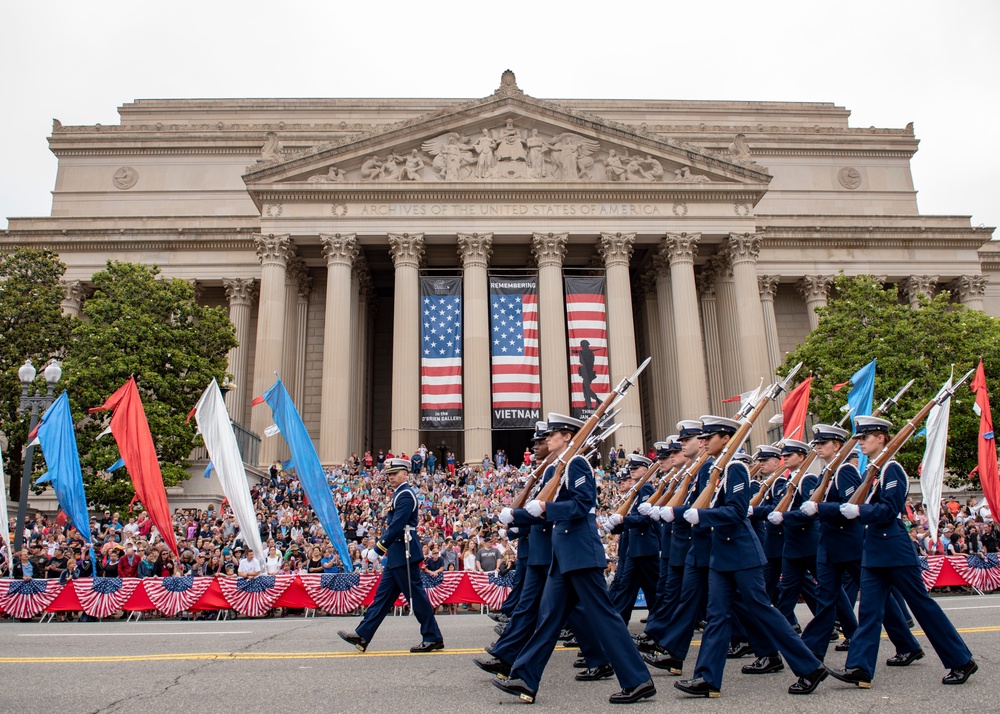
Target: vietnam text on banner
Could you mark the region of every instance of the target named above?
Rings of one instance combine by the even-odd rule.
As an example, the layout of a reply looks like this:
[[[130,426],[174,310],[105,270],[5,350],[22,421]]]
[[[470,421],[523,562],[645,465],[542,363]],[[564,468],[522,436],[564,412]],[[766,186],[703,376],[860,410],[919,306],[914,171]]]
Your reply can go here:
[[[494,429],[533,429],[540,416],[541,405],[539,373],[537,278],[533,276],[490,276],[490,288],[492,395],[492,421]]]
[[[458,277],[421,277],[421,430],[459,429],[463,428],[462,375],[462,279]]]
[[[605,292],[604,277],[564,277],[570,370],[571,416],[580,419],[587,419],[610,391]]]

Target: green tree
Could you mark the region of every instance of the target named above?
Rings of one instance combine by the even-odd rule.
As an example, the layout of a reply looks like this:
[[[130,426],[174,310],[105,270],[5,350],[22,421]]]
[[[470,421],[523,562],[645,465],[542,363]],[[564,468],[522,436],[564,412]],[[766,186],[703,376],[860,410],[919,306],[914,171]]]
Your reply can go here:
[[[197,441],[194,426],[185,419],[211,378],[222,379],[227,365],[227,352],[236,344],[235,333],[224,308],[201,307],[195,300],[193,286],[185,280],[160,278],[159,267],[108,261],[106,269],[92,276],[96,291],[83,305],[84,320],[79,320],[72,331],[73,345],[64,363],[64,373],[74,409],[81,460],[88,498],[95,507],[125,508],[135,493],[125,468],[108,475],[104,470],[120,457],[111,435],[96,439],[110,420],[110,413],[101,412],[88,417],[86,409],[99,406],[132,375],[136,380],[167,487],[187,479],[186,460]]]
[[[8,439],[5,468],[12,498],[17,499],[20,487],[20,477],[23,467],[21,452],[27,432],[29,415],[18,416],[17,411],[22,386],[16,372],[26,359],[31,359],[38,372],[36,386],[44,390],[43,368],[50,358],[63,357],[68,342],[72,321],[62,315],[61,303],[66,293],[59,283],[67,268],[52,251],[18,248],[9,253],[0,254],[0,427]]]
[[[921,298],[919,310],[900,303],[896,287],[885,288],[871,276],[848,277],[841,275],[835,281],[834,293],[826,307],[818,309],[819,325],[787,359],[780,371],[784,373],[801,360],[804,369],[814,372],[809,409],[820,422],[831,423],[844,416],[840,408],[846,404],[847,388],[835,393],[832,386],[849,380],[855,371],[876,358],[875,407],[913,378],[915,384],[887,417],[899,428],[935,395],[948,378],[954,364],[956,381],[983,358],[988,385],[1000,377],[1000,321],[982,312],[949,303],[949,294],[944,291],[932,299]],[[968,474],[976,466],[979,419],[972,410],[974,400],[966,382],[952,398],[946,466],[951,474],[950,485],[969,484]],[[915,477],[926,446],[924,438],[913,439],[895,456],[911,476]],[[973,486],[978,487],[978,477],[973,478]]]

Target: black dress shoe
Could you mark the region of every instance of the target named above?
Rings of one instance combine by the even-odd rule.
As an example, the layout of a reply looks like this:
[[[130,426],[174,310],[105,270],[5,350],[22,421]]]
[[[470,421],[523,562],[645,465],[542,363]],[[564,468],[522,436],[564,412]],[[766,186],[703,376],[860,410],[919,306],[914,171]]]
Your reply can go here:
[[[493,650],[496,645],[496,641],[494,641],[484,647],[484,651],[488,654],[492,656],[493,654]]]
[[[812,693],[816,688],[829,674],[825,667],[820,666],[817,670],[800,678],[788,688],[789,694],[804,695]]]
[[[632,633],[631,636],[634,642],[638,645],[644,642],[648,642],[652,641],[648,634],[644,632],[639,633]]]
[[[495,657],[489,659],[475,658],[474,663],[482,670],[488,673],[501,676],[504,678],[509,678],[511,666],[505,662]]]
[[[913,619],[911,618],[906,621],[906,622],[908,629],[912,629],[915,627],[915,623]]]
[[[361,637],[354,631],[347,632],[342,630],[338,632],[338,636],[345,641],[355,646],[360,652],[364,653],[366,650],[369,642]]]
[[[610,664],[606,663],[594,668],[589,668],[579,673],[574,677],[578,681],[596,681],[612,677],[615,673],[613,668]]]
[[[578,669],[588,669],[588,665],[585,658],[579,655],[574,661],[573,668]]]
[[[800,635],[802,634],[802,630],[801,626],[797,623],[795,623],[792,627],[795,632]]]
[[[730,645],[727,654],[727,658],[731,659],[740,658],[752,653],[753,650],[749,643],[744,641],[733,644]]]
[[[742,674],[765,674],[783,671],[784,667],[783,661],[779,654],[771,656],[763,656],[759,657],[752,663],[741,668]]]
[[[568,648],[579,648],[580,646],[575,636],[567,640],[562,643],[562,646]]]
[[[637,644],[637,649],[641,652],[655,655],[665,653],[665,650],[653,640],[651,638]]]
[[[840,635],[835,628],[831,633],[829,639],[830,642],[835,642],[839,640],[840,639]]]
[[[492,612],[488,613],[488,617],[494,621],[498,623],[507,623],[509,619],[507,615],[501,612]]]
[[[683,661],[675,657],[668,652],[661,654],[655,655],[643,654],[643,660],[649,665],[655,668],[669,671],[671,674],[678,675],[682,674]]]
[[[696,625],[695,629],[700,632],[704,631],[705,627],[707,626],[707,622],[703,620],[700,620]]]
[[[871,677],[859,668],[839,669],[830,668],[828,671],[830,675],[837,679],[846,683],[854,684],[860,688],[867,689],[871,687]]]
[[[609,697],[609,702],[615,704],[630,704],[655,695],[656,691],[654,684],[652,680],[647,681],[633,688],[623,688],[621,692],[613,694]]]
[[[921,648],[910,652],[898,653],[886,661],[886,666],[901,667],[905,667],[916,661],[924,658],[925,654]]]
[[[969,677],[978,670],[978,666],[974,659],[970,659],[968,663],[960,667],[952,669],[942,680],[942,684],[955,685],[959,685],[965,683]]]
[[[849,651],[850,643],[851,642],[850,638],[845,638],[844,641],[836,645],[834,649],[839,652]]]
[[[432,642],[423,641],[418,645],[410,648],[410,653],[421,653],[444,649],[444,644],[442,641]]]
[[[561,641],[566,641],[574,638],[573,631],[567,628],[561,630],[559,635],[557,639]]]
[[[498,636],[502,636],[506,628],[506,623],[498,623],[493,629]]]
[[[494,679],[490,682],[497,688],[509,694],[517,696],[523,701],[530,704],[534,702],[536,695],[536,691],[528,688],[522,680],[518,679],[510,679],[506,680],[498,679]]]
[[[641,624],[647,624],[647,622],[648,618],[641,618],[640,621]]]
[[[717,698],[721,696],[721,692],[701,678],[694,678],[696,679],[681,680],[674,682],[674,687],[690,695],[713,698]]]

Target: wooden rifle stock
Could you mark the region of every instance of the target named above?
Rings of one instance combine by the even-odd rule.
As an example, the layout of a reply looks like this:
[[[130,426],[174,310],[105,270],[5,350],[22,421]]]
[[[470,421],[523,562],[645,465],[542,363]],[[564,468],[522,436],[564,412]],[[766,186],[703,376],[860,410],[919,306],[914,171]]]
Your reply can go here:
[[[789,480],[786,492],[783,497],[775,507],[774,510],[778,512],[787,512],[791,506],[795,495],[802,480],[807,474],[808,467],[810,466],[817,456],[816,452],[813,450],[805,457],[804,461]]]
[[[557,456],[555,453],[549,453],[540,465],[535,468],[529,476],[525,485],[512,501],[510,505],[510,509],[518,509],[523,508],[536,484],[546,468],[554,461]]]
[[[749,506],[758,507],[776,480],[780,477],[784,470],[780,468],[775,470],[762,484],[757,494],[751,497]]]
[[[755,462],[749,469],[749,478],[752,480],[758,475],[761,469],[761,466],[760,462]]]
[[[672,496],[668,502],[662,505],[673,507],[677,507],[682,505],[690,488],[691,482],[707,459],[708,455],[707,451],[703,451],[696,460],[688,467],[679,483],[675,489]]]
[[[659,472],[659,464],[657,463],[649,467],[639,481],[631,487],[616,510],[615,513],[624,518],[630,511],[635,499],[643,487],[650,478]]]
[[[677,472],[677,468],[675,467],[665,474],[654,491],[646,501],[651,505],[656,505],[656,503],[664,493],[665,490],[671,481],[673,475]]]

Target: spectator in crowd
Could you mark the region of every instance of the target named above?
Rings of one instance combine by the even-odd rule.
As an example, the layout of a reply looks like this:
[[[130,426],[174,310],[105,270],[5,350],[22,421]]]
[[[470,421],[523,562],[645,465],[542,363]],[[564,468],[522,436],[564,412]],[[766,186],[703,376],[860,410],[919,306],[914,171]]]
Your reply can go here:
[[[261,574],[261,566],[258,559],[251,549],[248,548],[245,552],[245,557],[240,558],[238,569],[238,576],[246,578],[255,578]],[[234,554],[238,557],[242,556],[242,551],[238,548],[234,550]]]

